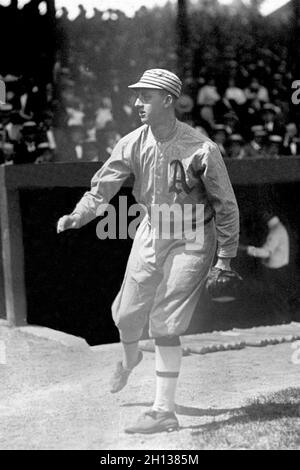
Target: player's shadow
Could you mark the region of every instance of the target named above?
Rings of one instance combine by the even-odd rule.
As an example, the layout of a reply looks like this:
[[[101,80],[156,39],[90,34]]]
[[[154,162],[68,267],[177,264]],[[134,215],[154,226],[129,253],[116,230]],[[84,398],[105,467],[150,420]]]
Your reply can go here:
[[[217,431],[227,426],[257,422],[264,422],[273,421],[277,419],[290,418],[300,418],[300,389],[296,388],[291,388],[273,394],[269,396],[261,396],[245,405],[237,408],[200,408],[177,405],[175,410],[178,415],[213,418],[211,421],[202,424],[186,426],[181,426],[181,429],[188,429],[192,430],[191,436],[196,436],[204,433]],[[142,402],[140,403],[126,403],[121,406],[128,407],[134,407],[136,406],[149,407],[153,406],[153,402]]]
[[[206,416],[217,416],[222,415],[226,413],[236,412],[239,408],[223,408],[225,409],[219,408],[206,408],[200,409],[202,408],[189,407],[180,405],[176,405],[176,409],[175,410],[178,415],[193,416],[199,417]]]
[[[257,421],[262,422],[272,421],[276,419],[289,418],[298,418],[300,415],[300,405],[299,401],[296,403],[281,403],[271,401],[264,403],[254,403],[240,408],[223,410],[226,413],[230,413],[234,415],[228,417],[228,418],[203,424],[187,426],[186,429],[196,430],[198,431],[192,431],[192,436],[196,436],[208,432],[217,432],[220,428],[224,430],[224,426],[230,426],[240,424],[245,424]],[[221,409],[216,411],[222,411]]]
[[[209,416],[217,416],[222,415],[226,413],[231,413],[235,412],[240,411],[240,408],[227,408],[223,409],[219,408],[206,408],[208,409],[203,408],[189,407],[176,404],[175,412],[179,415],[192,416],[198,417]],[[144,407],[151,407],[153,404],[153,402],[142,402],[138,403],[127,403],[120,405],[123,407],[133,407],[137,406]]]

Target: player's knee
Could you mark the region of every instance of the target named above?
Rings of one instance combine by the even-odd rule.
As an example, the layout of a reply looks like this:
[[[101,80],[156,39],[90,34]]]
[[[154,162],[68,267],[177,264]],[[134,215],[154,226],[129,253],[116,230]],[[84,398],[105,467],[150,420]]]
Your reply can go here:
[[[121,315],[120,312],[117,314],[113,315],[113,320],[115,324],[115,325],[119,330],[120,331],[125,332],[129,332],[133,333],[137,331],[143,330],[145,322],[145,318],[141,315],[132,314],[123,312]]]
[[[128,319],[123,316],[117,316],[113,317],[114,322],[116,327],[120,330],[128,329]]]
[[[158,346],[163,346],[167,347],[176,346],[180,346],[180,337],[178,336],[161,336],[163,337],[158,337],[154,339],[155,341],[155,345]]]

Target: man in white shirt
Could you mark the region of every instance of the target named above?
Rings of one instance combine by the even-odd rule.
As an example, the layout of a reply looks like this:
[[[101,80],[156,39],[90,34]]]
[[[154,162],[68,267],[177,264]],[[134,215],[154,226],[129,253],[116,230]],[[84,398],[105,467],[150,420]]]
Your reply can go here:
[[[262,277],[264,297],[267,301],[267,305],[274,309],[274,314],[278,311],[287,315],[289,312],[289,302],[294,294],[294,289],[290,269],[290,240],[288,232],[286,228],[275,214],[269,213],[265,213],[264,218],[267,223],[268,233],[265,243],[261,247],[247,246],[247,254],[252,257],[259,258],[262,263]]]
[[[198,92],[197,99],[197,104],[200,106],[214,106],[221,98],[221,97],[217,90],[214,79],[213,80],[212,78],[208,80],[206,84],[201,87]]]
[[[225,98],[229,101],[234,101],[237,105],[242,106],[246,101],[246,97],[245,93],[241,88],[237,87],[234,79],[230,79],[229,82],[228,87],[225,92]]]
[[[277,216],[270,216],[270,217],[267,223],[268,229],[268,235],[266,241],[262,247],[248,246],[247,253],[251,256],[260,258],[265,266],[271,269],[277,269],[289,265],[289,237],[286,229]]]

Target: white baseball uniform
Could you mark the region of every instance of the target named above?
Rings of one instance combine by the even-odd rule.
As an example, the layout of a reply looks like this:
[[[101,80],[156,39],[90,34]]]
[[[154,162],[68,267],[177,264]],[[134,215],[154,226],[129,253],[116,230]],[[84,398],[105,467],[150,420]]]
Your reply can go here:
[[[216,145],[208,138],[184,123],[177,121],[173,131],[166,141],[160,141],[154,136],[150,126],[144,125],[121,139],[110,157],[92,179],[91,190],[85,193],[73,212],[80,215],[81,226],[95,218],[99,204],[107,204],[131,173],[135,177],[133,193],[137,201],[146,208],[146,214],[137,231],[129,258],[122,286],[112,306],[113,318],[120,331],[121,339],[128,342],[137,340],[144,325],[149,318],[149,332],[151,337],[179,335],[186,331],[199,298],[201,290],[217,249],[218,256],[229,258],[236,257],[239,232],[239,212],[234,194],[223,159]],[[155,205],[166,204],[170,206],[175,203],[183,207],[188,203],[194,207],[198,204],[204,204],[204,238],[202,246],[187,250],[186,238],[157,239],[154,235],[151,223],[151,208]],[[192,223],[198,224],[193,210]]]

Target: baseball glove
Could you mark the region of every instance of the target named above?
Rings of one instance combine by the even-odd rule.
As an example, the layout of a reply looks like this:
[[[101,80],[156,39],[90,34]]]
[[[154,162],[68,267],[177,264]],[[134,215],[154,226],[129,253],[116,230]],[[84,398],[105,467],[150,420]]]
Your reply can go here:
[[[238,296],[240,292],[241,288],[242,278],[236,271],[232,270],[223,270],[214,266],[210,271],[207,278],[206,283],[206,289],[210,296],[213,301],[220,302],[227,302],[235,300]]]

